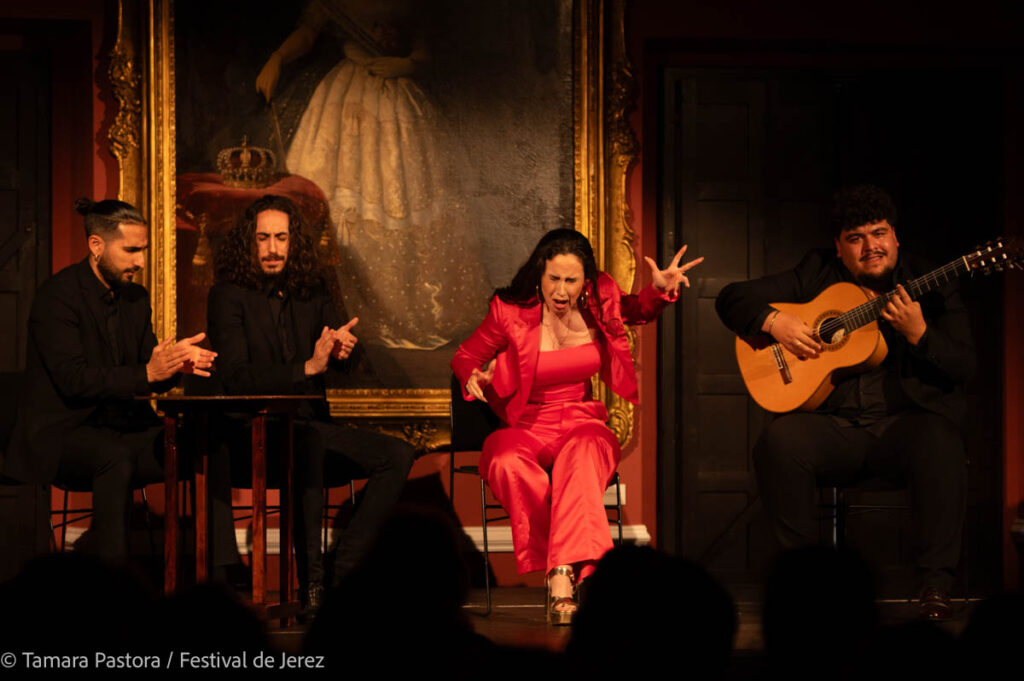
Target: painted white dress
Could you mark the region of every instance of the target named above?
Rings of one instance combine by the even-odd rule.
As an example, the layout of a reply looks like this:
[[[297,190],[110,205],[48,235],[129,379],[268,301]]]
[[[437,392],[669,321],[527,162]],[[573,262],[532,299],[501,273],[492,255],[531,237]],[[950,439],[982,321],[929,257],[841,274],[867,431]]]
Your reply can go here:
[[[436,107],[411,77],[383,78],[371,74],[366,65],[375,57],[358,40],[345,38],[345,57],[319,83],[301,118],[287,154],[287,169],[316,183],[328,197],[334,231],[341,255],[338,280],[348,315],[360,317],[361,339],[393,348],[432,350],[465,335],[478,315],[469,301],[483,300],[484,280],[474,237],[461,202],[448,183],[439,138]],[[362,6],[351,2],[312,2],[302,20],[318,33],[341,12],[371,34],[384,53],[407,57],[411,50],[397,39],[406,3],[375,0]]]

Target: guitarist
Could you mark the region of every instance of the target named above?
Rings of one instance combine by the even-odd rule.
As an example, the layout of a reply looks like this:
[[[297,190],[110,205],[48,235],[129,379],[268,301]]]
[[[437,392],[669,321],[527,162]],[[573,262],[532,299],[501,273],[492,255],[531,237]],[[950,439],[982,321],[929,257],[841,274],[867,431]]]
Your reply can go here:
[[[920,613],[925,619],[946,619],[953,615],[948,595],[959,560],[966,499],[965,452],[960,428],[966,408],[962,385],[973,374],[975,359],[967,314],[958,294],[956,281],[912,301],[902,284],[931,270],[921,259],[899,251],[895,206],[886,191],[872,185],[846,187],[835,194],[830,222],[835,248],[810,251],[793,270],[727,286],[717,296],[716,308],[725,325],[742,337],[765,333],[805,361],[815,361],[822,349],[812,330],[797,316],[772,309],[771,302],[806,303],[838,281],[858,284],[869,298],[894,290],[898,292],[882,311],[879,327],[889,349],[884,361],[873,369],[841,378],[828,398],[815,411],[784,413],[769,423],[752,450],[762,500],[781,546],[790,548],[819,542],[817,486],[848,485],[866,477],[881,477],[910,486],[917,544],[916,565],[921,588]]]

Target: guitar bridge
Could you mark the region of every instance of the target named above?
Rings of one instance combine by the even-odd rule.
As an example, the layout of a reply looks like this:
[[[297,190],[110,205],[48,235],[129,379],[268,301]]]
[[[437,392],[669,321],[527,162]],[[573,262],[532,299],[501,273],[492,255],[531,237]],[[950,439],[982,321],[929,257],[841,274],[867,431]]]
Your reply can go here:
[[[793,379],[788,364],[785,359],[781,345],[777,343],[770,346],[775,359],[777,367],[782,378],[784,384],[792,383]]]

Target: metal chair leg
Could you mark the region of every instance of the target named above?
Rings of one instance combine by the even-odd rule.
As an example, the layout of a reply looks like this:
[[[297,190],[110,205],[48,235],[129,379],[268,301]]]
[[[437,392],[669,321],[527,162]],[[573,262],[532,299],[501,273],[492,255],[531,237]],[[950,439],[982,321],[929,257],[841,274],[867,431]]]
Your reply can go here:
[[[449,474],[449,500],[454,511],[455,507],[454,500],[454,494],[455,488],[454,484],[455,476],[455,451],[450,451]]]
[[[839,487],[832,487],[830,494],[831,511],[832,519],[832,536],[831,541],[832,547],[836,550],[841,549],[841,539],[842,535],[841,528],[842,521],[841,516]]]
[[[62,516],[61,539],[61,552],[66,551],[66,537],[68,522],[68,507],[69,491],[64,489]]]
[[[143,505],[143,510],[146,528],[148,535],[151,555],[156,555],[156,549],[153,529],[149,513],[148,498],[146,492],[145,487],[140,488]],[[193,500],[193,518],[195,506]]]
[[[321,549],[323,554],[326,554],[328,550],[328,540],[330,516],[329,513],[329,488],[325,487],[324,490],[324,504],[322,518],[322,547]]]
[[[481,509],[483,540],[483,562],[485,581],[486,603],[486,608],[483,615],[488,616],[492,610],[492,598],[490,581],[489,576],[489,552],[487,527],[488,523],[486,503],[486,484],[483,478],[480,478],[481,494]]]
[[[621,495],[621,480],[616,472],[615,477],[616,505],[616,521],[618,532],[618,546],[622,546],[623,542],[623,524],[622,519],[623,517]]]
[[[52,521],[53,515],[52,511],[47,514],[49,523],[51,552],[56,552],[57,548],[56,539],[54,535],[54,531],[55,529]],[[48,501],[47,508],[49,511],[52,501],[52,489],[49,485],[45,486],[46,493],[46,497]]]

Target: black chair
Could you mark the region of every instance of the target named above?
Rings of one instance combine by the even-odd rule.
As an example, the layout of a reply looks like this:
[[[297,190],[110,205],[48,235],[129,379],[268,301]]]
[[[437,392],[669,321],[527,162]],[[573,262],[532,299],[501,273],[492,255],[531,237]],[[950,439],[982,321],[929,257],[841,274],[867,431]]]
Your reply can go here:
[[[485,402],[477,400],[468,401],[463,398],[462,391],[457,378],[453,375],[450,386],[451,401],[450,406],[450,470],[449,491],[451,503],[454,509],[455,473],[470,474],[480,477],[480,486],[483,550],[483,562],[486,598],[486,607],[482,615],[487,617],[492,611],[488,535],[487,524],[508,519],[501,504],[487,501],[487,486],[476,465],[456,465],[456,452],[480,452],[486,437],[501,426],[501,421]],[[623,521],[621,488],[618,471],[609,482],[615,487],[616,503],[605,508],[615,516],[609,522],[617,526],[618,544],[623,544]]]
[[[25,484],[0,473],[0,542],[3,546],[0,556],[0,582],[5,582],[18,574],[26,563],[36,556],[47,552],[52,544],[53,534],[49,529],[50,489],[48,485],[34,484]],[[14,429],[20,396],[25,378],[25,372],[0,372],[0,471],[3,471],[4,458]]]
[[[322,551],[326,554],[329,548],[329,532],[332,521],[336,521],[344,504],[330,504],[330,490],[333,488],[325,485],[324,492],[324,508],[322,526]],[[350,495],[349,499],[354,509],[357,500],[354,480],[350,479],[348,483]],[[332,516],[332,509],[334,512]]]
[[[69,498],[71,493],[91,492],[91,487],[79,486],[67,486],[55,483],[54,486],[63,491],[63,502],[60,510],[50,510],[51,520],[50,524],[51,536],[58,528],[61,530],[60,551],[66,551],[67,528],[76,523],[91,518],[93,514],[93,507],[69,508]],[[150,518],[148,500],[145,485],[135,486],[133,490],[140,492],[143,509],[142,509],[149,542],[150,554],[155,555],[157,552],[154,531]],[[55,537],[52,537],[52,546],[54,550],[58,549]],[[51,519],[55,516],[60,516],[61,520],[56,523]]]
[[[12,434],[16,420],[20,396],[25,379],[25,372],[2,372],[0,376],[0,447],[5,450]],[[90,492],[92,487],[67,487],[55,484],[57,488],[63,490],[63,504],[60,510],[47,509],[49,518],[49,542],[52,550],[58,550],[54,533],[57,528],[61,529],[60,551],[64,551],[66,547],[67,526],[92,517],[92,507],[68,508],[70,492]],[[148,503],[144,487],[135,487],[141,490],[143,504],[145,508],[145,521],[149,536],[151,553],[155,553],[155,542],[148,512]],[[60,522],[53,523],[53,516],[61,516]],[[1,482],[14,485],[20,484],[13,480]]]
[[[239,446],[248,434],[249,425],[247,417],[222,416],[218,425],[221,435],[226,435],[225,442],[227,451],[222,451],[218,455],[227,455],[231,458],[230,469],[231,489],[252,489],[250,452],[248,446]],[[330,504],[329,500],[330,490],[348,484],[351,502],[354,506],[357,499],[354,479],[342,479],[328,471],[325,475],[324,500],[321,533],[322,552],[326,553],[329,549],[329,533],[331,525],[336,520],[344,504]],[[232,504],[232,521],[236,523],[252,520],[252,504]],[[268,466],[267,489],[279,489],[280,483],[277,466]],[[267,505],[267,517],[280,513],[280,507],[275,505]],[[278,443],[268,440],[268,451],[273,450]]]
[[[907,486],[872,477],[848,486],[824,486],[819,489],[822,499],[819,506],[823,513],[823,517],[831,521],[830,536],[830,544],[836,551],[846,547],[847,520],[852,516],[881,512],[902,512],[910,510],[909,491]],[[873,493],[899,493],[902,497],[897,503],[872,503],[856,502],[859,496]],[[965,600],[970,601],[968,561],[963,560],[962,580]],[[964,523],[961,556],[968,556],[969,523]],[[965,462],[965,476],[969,476],[970,460]],[[969,480],[965,480],[965,487],[969,489]]]
[[[905,497],[905,487],[890,484],[878,478],[872,478],[856,484],[847,486],[828,486],[821,488],[822,501],[820,505],[825,517],[831,521],[830,536],[830,545],[838,550],[846,547],[846,528],[849,517],[870,513],[909,510],[909,504],[905,499],[898,503],[859,503],[851,502],[851,492],[854,499],[862,493],[883,492],[903,492]]]

